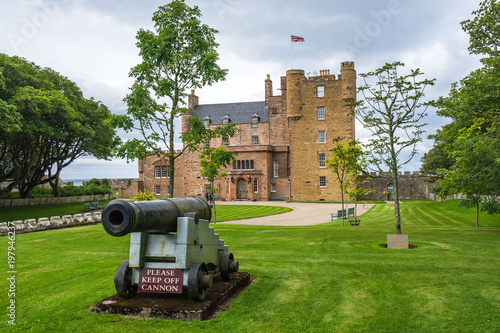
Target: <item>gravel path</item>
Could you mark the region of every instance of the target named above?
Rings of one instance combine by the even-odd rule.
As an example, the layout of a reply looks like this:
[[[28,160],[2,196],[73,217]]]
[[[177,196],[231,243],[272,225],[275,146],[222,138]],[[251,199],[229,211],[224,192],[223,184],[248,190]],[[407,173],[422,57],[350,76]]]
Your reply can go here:
[[[245,201],[233,201],[219,202],[215,203],[219,206],[224,205],[261,205],[290,207],[294,210],[286,213],[262,217],[239,220],[234,220],[216,223],[250,225],[288,226],[303,226],[319,224],[331,221],[331,214],[341,209],[341,204],[321,203],[289,203],[282,201],[261,201],[257,202]],[[357,207],[358,211],[358,216],[363,214],[371,208],[373,204],[358,203]],[[345,205],[345,209],[354,207],[354,204]]]

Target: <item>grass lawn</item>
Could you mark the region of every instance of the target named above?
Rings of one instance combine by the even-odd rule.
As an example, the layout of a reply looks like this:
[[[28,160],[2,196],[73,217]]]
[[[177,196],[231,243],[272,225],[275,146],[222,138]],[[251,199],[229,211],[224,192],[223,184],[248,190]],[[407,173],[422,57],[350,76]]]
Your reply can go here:
[[[16,236],[16,327],[7,324],[8,288],[5,278],[0,285],[1,331],[38,332],[364,332],[500,332],[500,216],[480,215],[480,228],[475,227],[475,211],[459,208],[457,201],[441,202],[419,201],[402,203],[402,229],[417,248],[408,250],[393,250],[380,247],[386,240],[386,234],[395,232],[392,205],[378,205],[361,217],[361,226],[340,226],[339,221],[304,227],[271,227],[215,224],[215,228],[240,263],[240,270],[248,272],[257,280],[235,300],[230,308],[215,319],[202,322],[186,322],[157,319],[141,320],[87,312],[89,306],[115,293],[113,279],[118,264],[128,257],[129,237],[113,238],[97,225],[25,234]],[[7,267],[7,237],[0,238],[2,259]]]

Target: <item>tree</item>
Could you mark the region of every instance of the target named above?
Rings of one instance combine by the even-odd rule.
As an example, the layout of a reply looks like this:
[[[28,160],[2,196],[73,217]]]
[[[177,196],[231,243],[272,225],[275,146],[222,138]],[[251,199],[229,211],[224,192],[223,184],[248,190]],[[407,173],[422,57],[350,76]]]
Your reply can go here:
[[[496,0],[486,0],[481,2],[478,10],[471,12],[475,16],[473,20],[468,19],[461,22],[462,29],[469,34],[470,40],[469,51],[473,54],[486,54],[494,56],[499,56],[500,54],[498,49],[500,46],[500,3]]]
[[[118,142],[115,132],[108,122],[112,115],[102,103],[86,99],[75,83],[48,68],[43,69],[23,59],[0,54],[0,70],[2,74],[0,80],[0,103],[8,112],[4,119],[8,119],[7,123],[0,127],[0,182],[7,182],[8,186],[0,192],[0,197],[11,191],[15,186],[19,187],[21,197],[30,197],[32,189],[37,185],[51,182],[55,196],[59,195],[58,181],[61,170],[79,157],[87,155],[105,159],[111,156],[112,150]]]
[[[348,193],[351,187],[356,184],[357,175],[359,174],[361,165],[360,162],[363,158],[365,154],[357,141],[353,140],[349,140],[344,143],[345,139],[346,138],[338,137],[333,139],[334,148],[330,149],[331,155],[326,161],[327,165],[335,175],[338,181],[341,193],[342,211],[344,213],[344,194]],[[344,214],[342,214],[342,227],[344,224]]]
[[[429,135],[427,139],[434,139],[434,143],[432,148],[426,153],[425,153],[421,159],[422,163],[420,170],[421,173],[425,173],[430,175],[428,182],[435,183],[439,180],[442,179],[442,175],[440,175],[440,170],[451,170],[455,163],[454,159],[449,157],[447,153],[445,148],[445,144],[446,144],[440,134],[440,130],[439,129],[435,135]]]
[[[200,163],[201,168],[199,171],[200,175],[207,178],[211,185],[209,192],[213,198],[213,194],[217,193],[217,190],[214,186],[214,182],[216,178],[224,177],[225,178],[228,174],[225,172],[221,171],[221,168],[226,167],[235,159],[236,153],[231,151],[227,151],[226,147],[222,146],[217,147],[206,147],[198,156],[200,159],[199,163]],[[214,199],[213,203],[214,219],[214,224],[216,221],[216,205]]]
[[[160,8],[153,14],[154,31],[139,29],[136,38],[142,62],[130,70],[129,76],[136,80],[124,100],[128,107],[125,115],[115,117],[114,124],[127,132],[136,131],[141,137],[124,142],[118,151],[117,156],[131,160],[145,157],[161,145],[166,146],[167,154],[157,152],[158,156],[168,159],[169,195],[173,197],[174,183],[174,162],[185,150],[197,145],[205,138],[192,134],[189,142],[185,137],[184,146],[180,153],[176,153],[174,147],[175,134],[173,121],[185,111],[183,99],[187,88],[199,88],[225,79],[227,71],[217,66],[218,56],[215,34],[219,32],[200,22],[201,12],[197,6],[188,7],[183,0],[175,0]]]
[[[439,115],[451,118],[451,123],[445,125],[439,133],[440,138],[445,144],[445,150],[449,157],[456,161],[452,168],[439,170],[443,179],[440,183],[440,194],[445,195],[460,193],[465,196],[460,205],[467,207],[477,207],[476,225],[480,224],[478,218],[479,208],[490,214],[500,213],[500,149],[500,114],[497,109],[500,104],[500,58],[492,57],[485,61],[483,67],[473,72],[461,81],[459,85],[455,84],[447,97],[441,97],[438,101]]]
[[[420,122],[426,114],[426,109],[433,102],[421,102],[426,87],[434,84],[434,80],[425,79],[418,82],[418,77],[424,74],[418,69],[411,70],[409,74],[403,75],[399,74],[398,68],[405,65],[400,62],[386,64],[375,71],[359,75],[364,79],[364,85],[358,87],[358,92],[362,93],[363,99],[348,105],[355,108],[354,113],[357,119],[373,134],[367,146],[372,156],[369,163],[377,168],[379,172],[383,173],[383,168],[387,167],[394,186],[395,208],[395,222],[397,234],[401,234],[401,220],[399,206],[398,171],[413,158],[417,152],[416,145],[422,140],[423,128],[426,124]],[[401,154],[409,149],[408,156],[404,158]],[[372,85],[368,82],[371,77],[376,81]]]
[[[229,140],[239,129],[236,128],[237,124],[232,124],[219,126],[212,130],[206,128],[200,120],[194,115],[190,120],[190,127],[191,131],[183,136],[183,138],[192,134],[190,133],[198,133],[194,135],[200,136],[206,138],[202,141],[204,142],[189,146],[189,152],[198,152],[200,168],[199,172],[201,176],[206,177],[211,186],[209,192],[213,196],[217,191],[214,186],[215,179],[222,177],[226,177],[227,173],[220,170],[222,168],[226,167],[235,159],[236,153],[231,151],[227,151],[226,147],[222,146],[216,147],[210,147],[210,140],[216,138],[220,137],[224,140]],[[216,208],[215,201],[213,201],[214,215],[214,222],[216,222]],[[188,136],[186,140],[191,140]]]

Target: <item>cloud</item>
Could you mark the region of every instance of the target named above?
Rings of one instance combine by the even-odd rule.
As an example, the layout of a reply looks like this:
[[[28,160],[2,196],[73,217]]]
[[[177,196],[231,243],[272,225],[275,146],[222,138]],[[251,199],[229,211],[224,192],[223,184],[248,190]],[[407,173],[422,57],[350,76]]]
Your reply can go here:
[[[456,82],[479,66],[478,58],[467,53],[468,37],[461,29],[460,22],[470,17],[479,4],[473,1],[458,0],[386,0],[382,1],[364,0],[351,1],[297,0],[215,0],[205,1],[185,0],[188,5],[198,5],[203,14],[202,22],[218,30],[220,65],[230,70],[227,80],[196,91],[202,103],[218,103],[263,100],[265,74],[270,74],[276,89],[279,85],[279,79],[291,66],[290,33],[306,38],[306,42],[293,45],[294,67],[310,72],[329,68],[332,73],[338,74],[340,61],[355,61],[358,73],[374,70],[387,62],[398,60],[406,63],[407,68],[419,68],[430,78],[436,77],[436,86],[428,90],[428,98],[433,99],[448,93],[451,83]],[[152,13],[169,1],[152,0],[140,2],[131,0],[116,1],[106,0],[65,0],[11,1],[2,0],[0,52],[19,55],[44,67],[50,67],[76,82],[86,96],[100,100],[116,113],[124,113],[125,107],[122,101],[132,83],[128,76],[129,70],[139,62],[135,36],[138,29],[152,29]],[[448,120],[436,116],[434,110],[429,110],[429,132],[438,128]],[[356,135],[365,140],[367,131],[358,126]],[[125,175],[126,168],[117,167],[114,173]],[[97,164],[93,172],[97,175],[105,170]],[[73,164],[72,171],[85,164]],[[91,166],[86,164],[85,172],[90,174]],[[424,151],[430,145],[426,143],[421,146]]]

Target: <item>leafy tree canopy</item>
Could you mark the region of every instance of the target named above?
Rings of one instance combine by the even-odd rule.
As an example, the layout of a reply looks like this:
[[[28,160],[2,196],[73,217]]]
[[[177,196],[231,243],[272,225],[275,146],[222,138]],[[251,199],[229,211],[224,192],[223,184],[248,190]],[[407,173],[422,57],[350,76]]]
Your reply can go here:
[[[76,84],[49,68],[42,68],[21,58],[0,54],[0,109],[5,112],[0,112],[0,182],[5,182],[9,185],[0,192],[0,197],[9,192],[13,187],[18,186],[22,197],[29,197],[32,190],[36,185],[50,182],[54,188],[54,194],[58,196],[58,187],[57,180],[62,169],[81,156],[87,155],[99,158],[107,158],[111,156],[112,150],[117,144],[117,138],[109,123],[111,116],[110,112],[103,104],[92,99],[85,99]]]
[[[184,0],[175,0],[166,5],[162,6],[153,14],[154,30],[140,29],[136,36],[139,53],[142,59],[141,63],[131,69],[129,76],[136,80],[124,100],[128,107],[125,115],[115,117],[114,125],[127,131],[137,133],[139,137],[123,143],[118,151],[117,156],[133,160],[154,152],[157,147],[163,146],[167,147],[167,152],[159,157],[166,157],[169,163],[168,172],[170,176],[169,195],[173,196],[174,182],[174,161],[187,149],[203,138],[195,135],[190,136],[194,141],[189,141],[185,137],[184,146],[180,153],[176,153],[174,147],[175,138],[174,119],[186,111],[183,100],[186,96],[185,91],[190,88],[199,88],[225,79],[228,70],[221,69],[217,63],[219,58],[215,36],[218,31],[201,23],[201,12],[197,6],[189,7]]]

